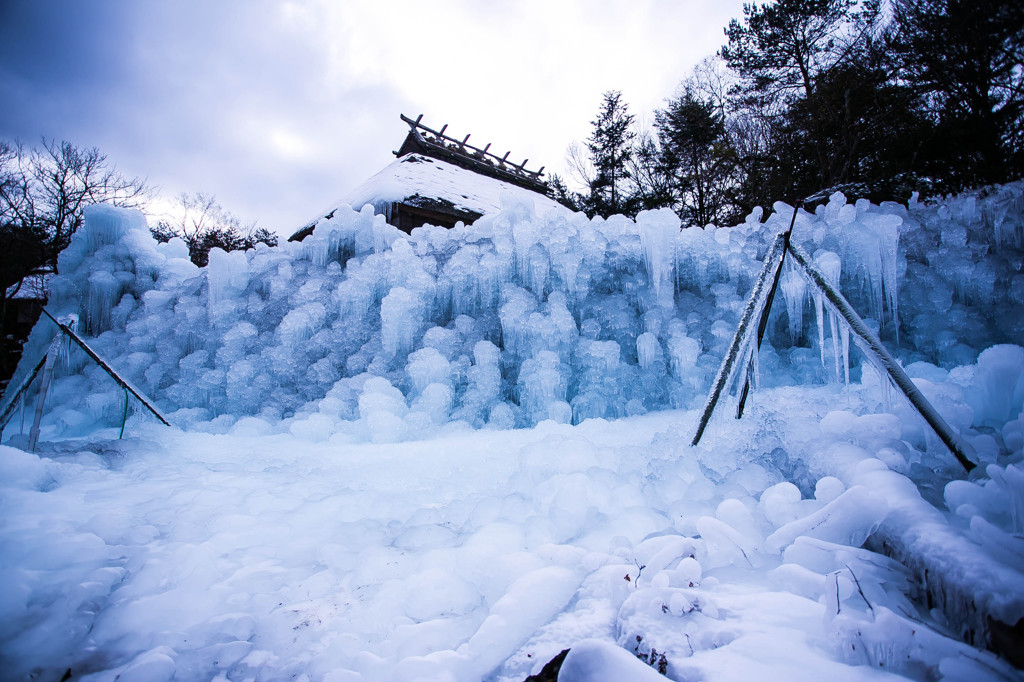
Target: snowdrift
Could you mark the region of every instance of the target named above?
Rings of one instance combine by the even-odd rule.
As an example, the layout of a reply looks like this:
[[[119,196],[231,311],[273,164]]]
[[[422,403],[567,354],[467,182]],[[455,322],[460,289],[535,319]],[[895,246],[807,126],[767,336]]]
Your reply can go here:
[[[398,441],[461,425],[502,428],[531,426],[545,419],[577,423],[589,418],[614,418],[667,408],[695,406],[705,395],[769,243],[788,224],[793,210],[781,203],[762,225],[759,212],[737,227],[681,230],[669,211],[642,213],[634,222],[618,216],[606,221],[557,211],[535,216],[531,206],[507,195],[503,212],[451,230],[425,226],[405,236],[370,213],[339,209],[303,242],[230,253],[214,250],[208,268],[193,267],[182,242],[155,243],[140,215],[105,207],[90,208],[85,225],[61,257],[48,308],[55,314],[76,313],[94,348],[184,428],[252,433],[283,429],[313,440]],[[971,364],[987,346],[1024,339],[1024,290],[1021,185],[1013,185],[936,204],[849,204],[841,194],[797,219],[793,237],[840,284],[846,296],[907,364],[924,360],[943,367]],[[806,384],[859,376],[859,359],[849,357],[849,334],[838,320],[825,320],[800,273],[785,272],[760,364],[763,385]],[[76,436],[121,421],[124,395],[81,354],[75,352],[57,376],[43,438]],[[29,338],[20,375],[41,357],[55,330],[45,319]],[[975,423],[1011,419],[1012,406],[985,405],[977,398]]]

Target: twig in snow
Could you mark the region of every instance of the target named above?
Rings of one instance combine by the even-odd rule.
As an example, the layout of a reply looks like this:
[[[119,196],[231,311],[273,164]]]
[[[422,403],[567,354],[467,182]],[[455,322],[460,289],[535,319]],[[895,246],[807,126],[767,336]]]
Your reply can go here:
[[[638,572],[634,581],[634,588],[638,587],[639,578],[644,568],[646,568],[646,565],[640,565],[638,561],[635,558],[634,561],[638,568]]]
[[[865,602],[874,616],[874,611],[873,607],[867,598],[862,589],[858,579],[851,567],[847,564],[845,567],[850,573],[853,579],[859,593],[862,598]]]
[[[836,596],[837,610],[836,615],[839,615],[841,611],[841,602],[838,583],[838,578],[839,572],[837,571],[833,573],[835,585]]]

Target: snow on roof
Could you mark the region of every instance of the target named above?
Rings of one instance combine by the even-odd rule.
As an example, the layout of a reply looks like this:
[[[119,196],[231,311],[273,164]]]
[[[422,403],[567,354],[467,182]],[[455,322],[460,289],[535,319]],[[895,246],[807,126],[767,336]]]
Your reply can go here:
[[[366,204],[373,204],[378,213],[383,204],[393,202],[403,203],[416,197],[450,202],[459,211],[483,215],[496,212],[501,208],[501,196],[506,193],[532,201],[537,214],[541,215],[553,208],[568,210],[549,197],[504,181],[482,175],[440,160],[414,153],[405,155],[383,169],[317,216],[317,220],[343,204],[348,205],[357,210]]]

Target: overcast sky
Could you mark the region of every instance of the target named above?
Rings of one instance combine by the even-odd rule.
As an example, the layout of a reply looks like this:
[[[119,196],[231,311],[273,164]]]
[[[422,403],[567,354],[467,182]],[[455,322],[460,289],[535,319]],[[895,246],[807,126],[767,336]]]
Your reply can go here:
[[[720,48],[728,20],[741,14],[742,0],[549,0],[503,1],[461,0],[422,2],[351,0],[153,0],[0,0],[0,137],[36,143],[42,135],[100,149],[123,173],[146,177],[166,197],[200,190],[212,193],[239,218],[288,234],[391,161],[408,129],[398,116],[424,114],[424,123],[484,145],[519,162],[564,174],[567,145],[586,137],[605,90],[620,89],[631,111],[647,121],[697,62]]]

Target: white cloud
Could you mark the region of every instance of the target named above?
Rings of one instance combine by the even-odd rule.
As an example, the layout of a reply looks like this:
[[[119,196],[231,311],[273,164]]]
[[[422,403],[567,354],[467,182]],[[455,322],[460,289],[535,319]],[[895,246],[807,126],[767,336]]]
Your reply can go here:
[[[229,211],[285,233],[389,162],[406,132],[397,114],[423,114],[428,125],[450,124],[450,130],[520,160],[561,173],[567,144],[586,137],[605,90],[619,89],[633,112],[647,119],[696,63],[722,45],[727,19],[741,14],[742,0],[633,0],[523,0],[442,0],[426,3],[403,0],[240,0],[212,3],[196,0],[154,4],[123,1],[102,11],[77,14],[75,52],[54,56],[41,36],[50,28],[46,13],[34,8],[14,15],[26,17],[20,49],[41,65],[26,75],[10,71],[6,93],[25,105],[0,115],[0,134],[32,140],[41,135],[66,138],[84,146],[99,145],[124,171],[149,177],[169,195],[200,190],[214,193]],[[0,89],[4,89],[4,70],[0,63]],[[78,62],[92,67],[67,70]]]

